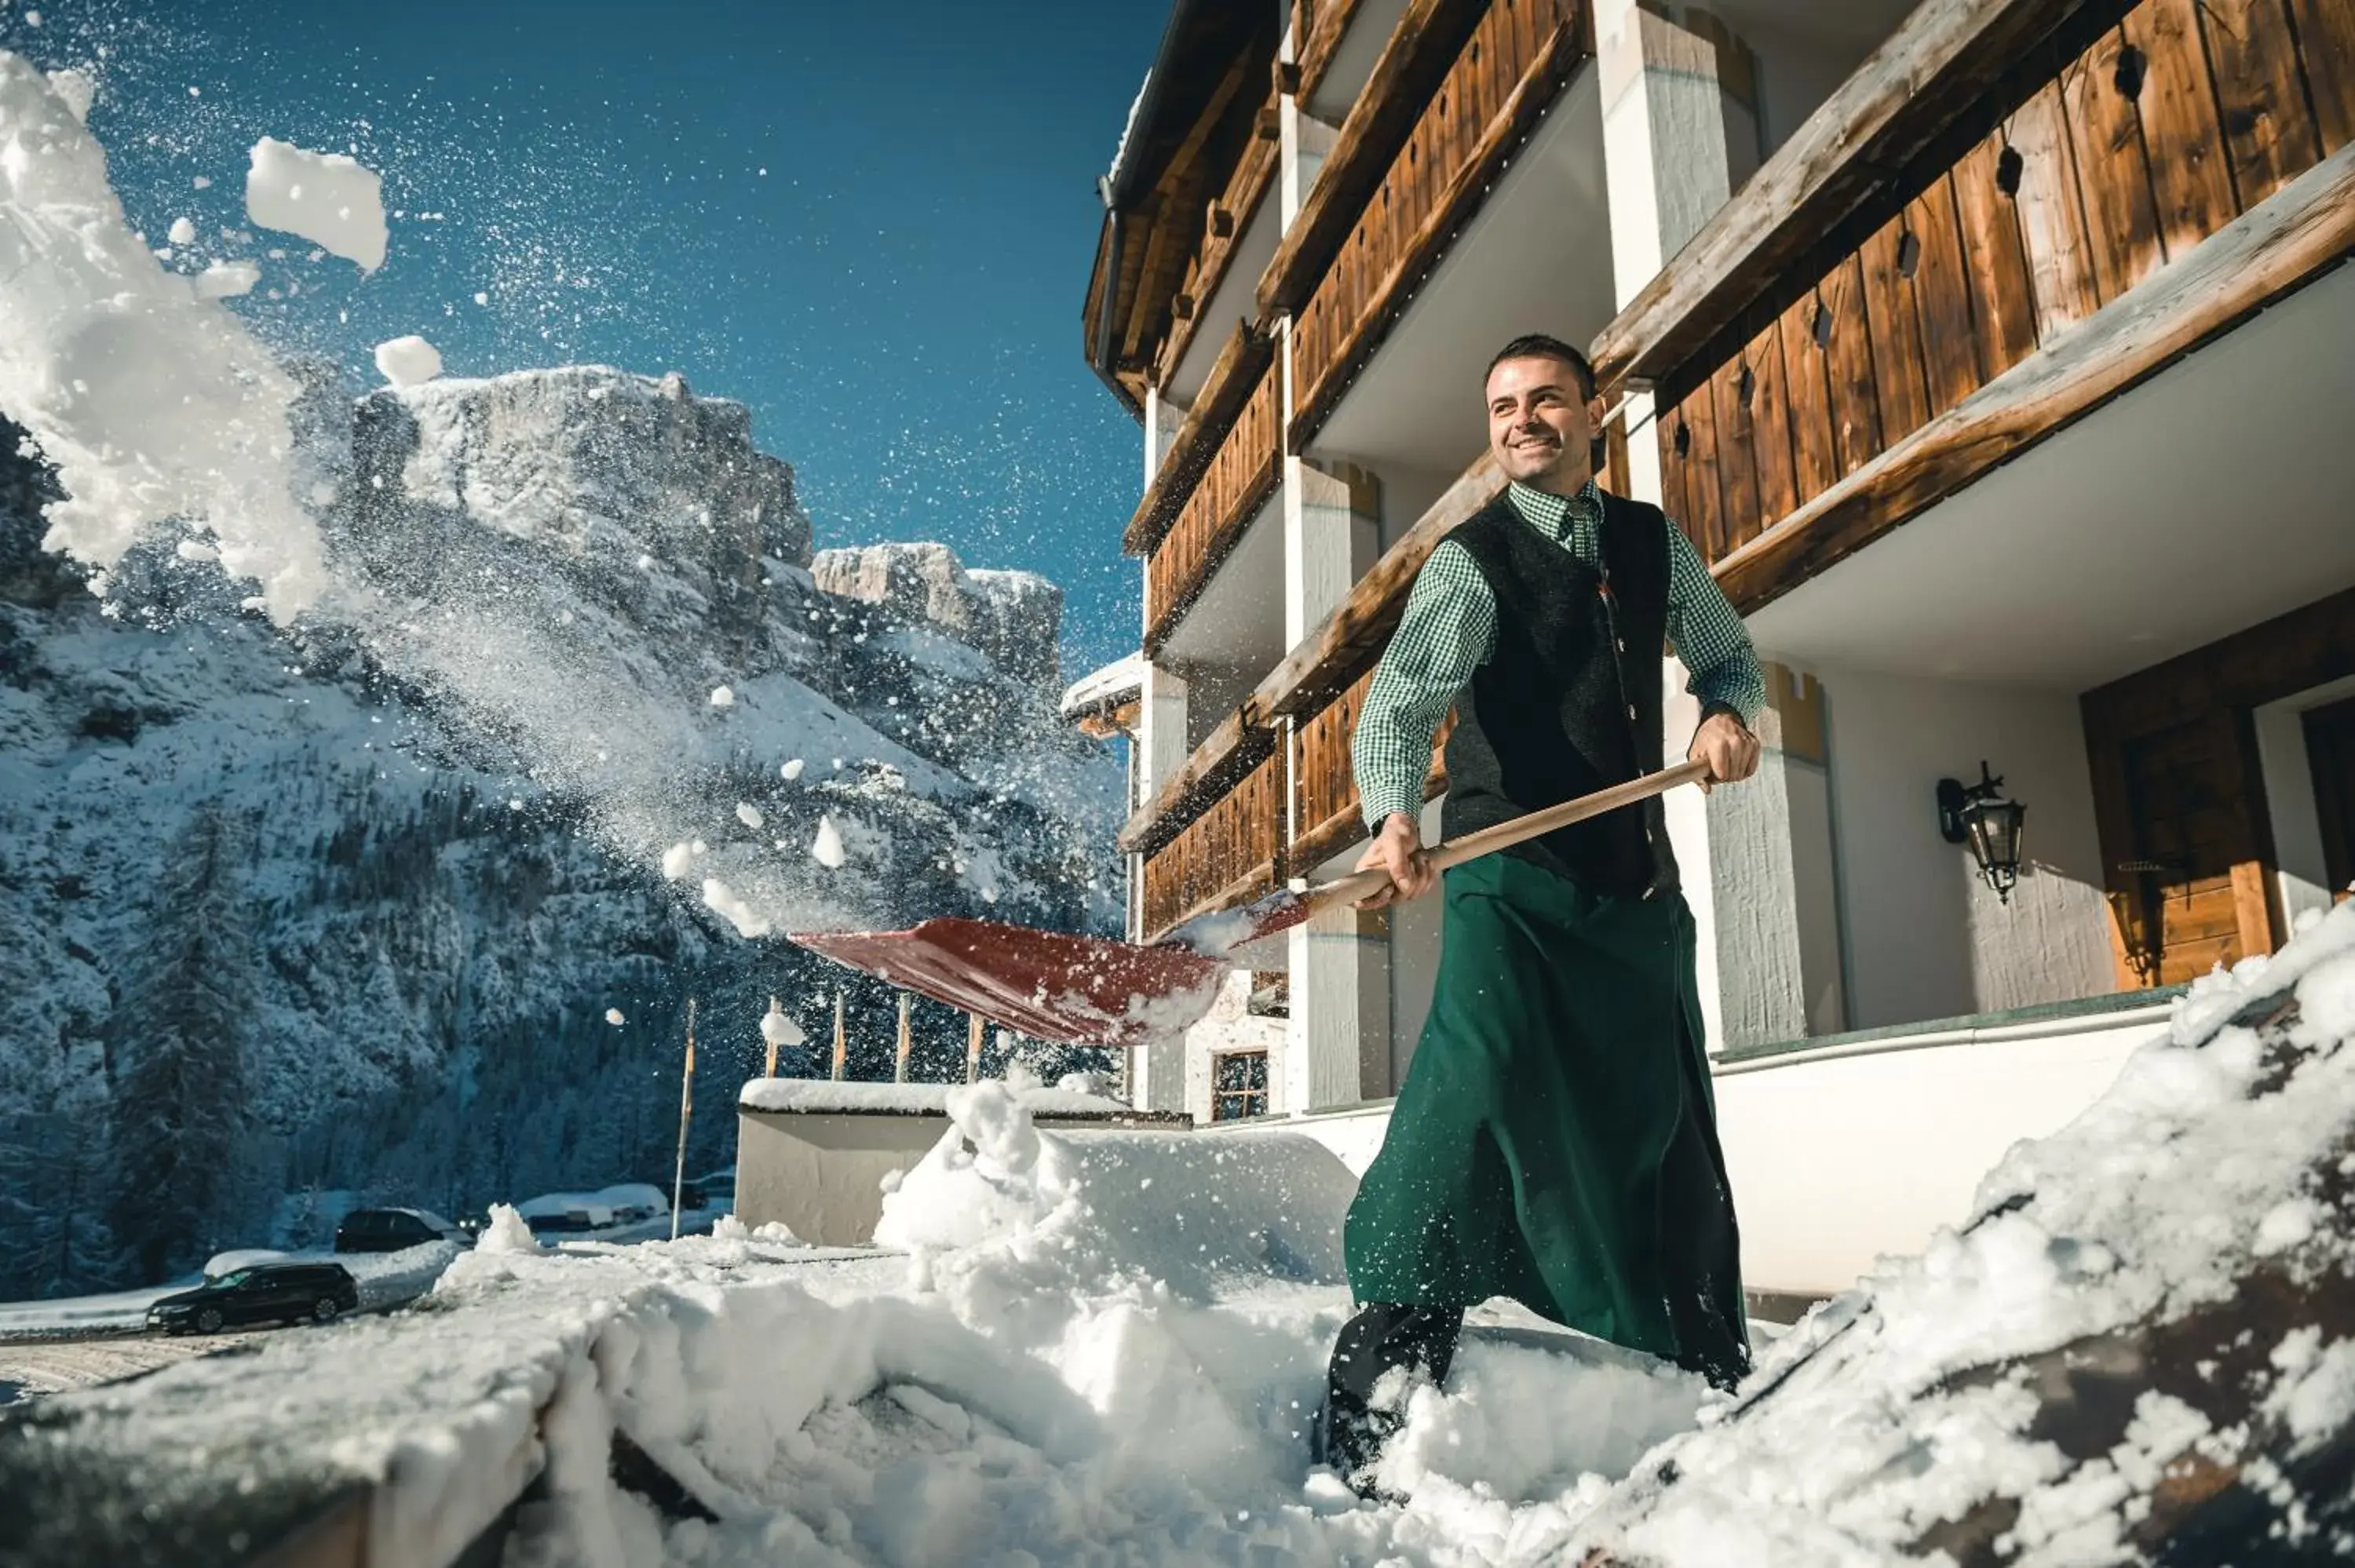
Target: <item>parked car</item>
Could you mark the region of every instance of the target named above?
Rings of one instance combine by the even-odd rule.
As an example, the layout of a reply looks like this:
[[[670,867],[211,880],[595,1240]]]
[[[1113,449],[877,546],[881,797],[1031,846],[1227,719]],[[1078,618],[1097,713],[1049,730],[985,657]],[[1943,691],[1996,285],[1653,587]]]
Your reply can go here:
[[[358,1306],[356,1279],[343,1266],[332,1262],[262,1264],[231,1270],[194,1289],[160,1298],[149,1306],[146,1326],[168,1333],[196,1331],[210,1333],[234,1324],[275,1320],[328,1322]]]
[[[464,1245],[468,1239],[464,1232],[432,1212],[409,1208],[357,1209],[345,1216],[336,1228],[334,1250],[339,1253],[372,1253],[393,1252],[444,1239]]]
[[[527,1226],[535,1235],[577,1234],[610,1228],[616,1224],[616,1217],[611,1209],[601,1205],[580,1203],[562,1206],[548,1205],[536,1209],[528,1202],[521,1209]]]

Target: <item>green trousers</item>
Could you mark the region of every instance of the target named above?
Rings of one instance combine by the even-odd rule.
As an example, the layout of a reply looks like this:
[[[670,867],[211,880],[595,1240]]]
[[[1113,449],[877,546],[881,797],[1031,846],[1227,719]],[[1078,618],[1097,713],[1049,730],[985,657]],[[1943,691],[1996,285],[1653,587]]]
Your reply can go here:
[[[1444,873],[1443,949],[1433,1004],[1379,1155],[1366,1172],[1344,1227],[1348,1270],[1357,1300],[1465,1308],[1499,1295],[1580,1331],[1671,1360],[1728,1385],[1748,1368],[1736,1226],[1716,1132],[1693,971],[1694,926],[1680,895],[1606,898],[1530,862],[1500,853]]]

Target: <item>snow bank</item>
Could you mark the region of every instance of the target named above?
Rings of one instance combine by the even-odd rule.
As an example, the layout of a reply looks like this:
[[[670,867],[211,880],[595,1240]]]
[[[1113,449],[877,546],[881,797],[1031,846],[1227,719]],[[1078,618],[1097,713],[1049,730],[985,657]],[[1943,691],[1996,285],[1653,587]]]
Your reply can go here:
[[[258,226],[293,233],[372,272],[383,264],[389,239],[378,175],[346,154],[313,153],[274,138],[263,137],[250,151],[246,193],[248,217]]]
[[[517,1207],[496,1203],[490,1206],[487,1224],[475,1244],[475,1251],[495,1255],[538,1254],[546,1250],[531,1231],[525,1217]]]
[[[318,531],[292,498],[288,409],[296,389],[268,352],[191,281],[167,273],[131,230],[108,181],[105,155],[82,124],[75,101],[21,58],[0,50],[0,407],[30,430],[68,496],[48,506],[46,546],[109,569],[155,524],[174,517],[208,524],[229,573],[257,579],[271,614],[282,620],[316,599],[325,584]]]
[[[2355,1514],[2342,1480],[2355,1409],[2346,1383],[2355,1351],[2355,904],[2343,904],[2279,953],[2201,980],[2179,1005],[2170,1036],[2131,1057],[2113,1090],[2058,1135],[2017,1148],[1983,1183],[1973,1220],[1810,1317],[1764,1356],[1737,1404],[1711,1426],[1664,1446],[1579,1539],[1622,1563],[1849,1563],[1945,1552],[1958,1560],[2084,1563],[2142,1560],[2175,1529],[2226,1531],[2195,1559],[2218,1562],[2273,1537],[2318,1559],[2355,1552]],[[2337,1467],[2307,1468],[2326,1431],[2338,1446]]]

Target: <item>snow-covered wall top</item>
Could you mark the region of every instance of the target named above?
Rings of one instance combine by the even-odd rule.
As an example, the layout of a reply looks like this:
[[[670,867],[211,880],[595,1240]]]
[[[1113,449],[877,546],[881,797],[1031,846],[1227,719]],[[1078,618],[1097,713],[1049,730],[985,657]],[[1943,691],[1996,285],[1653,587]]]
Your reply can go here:
[[[743,1084],[739,1093],[739,1107],[756,1111],[809,1114],[898,1114],[947,1117],[951,1091],[962,1086],[945,1084],[860,1082],[778,1077],[751,1079]],[[1032,1114],[1050,1118],[1103,1118],[1134,1116],[1132,1107],[1105,1097],[1064,1088],[1037,1086],[1019,1091],[1014,1097]]]

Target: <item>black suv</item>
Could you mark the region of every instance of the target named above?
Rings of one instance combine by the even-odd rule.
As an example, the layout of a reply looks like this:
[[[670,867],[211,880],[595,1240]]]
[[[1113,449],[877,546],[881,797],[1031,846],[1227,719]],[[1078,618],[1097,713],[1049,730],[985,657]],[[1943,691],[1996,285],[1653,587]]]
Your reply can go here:
[[[344,1216],[335,1234],[334,1250],[339,1253],[388,1253],[446,1239],[464,1243],[464,1233],[430,1212],[403,1208],[358,1209]]]
[[[214,1332],[231,1324],[277,1320],[329,1322],[359,1304],[355,1279],[342,1265],[333,1263],[286,1263],[259,1265],[229,1272],[195,1289],[165,1297],[150,1305],[146,1319],[148,1327],[168,1332]]]

